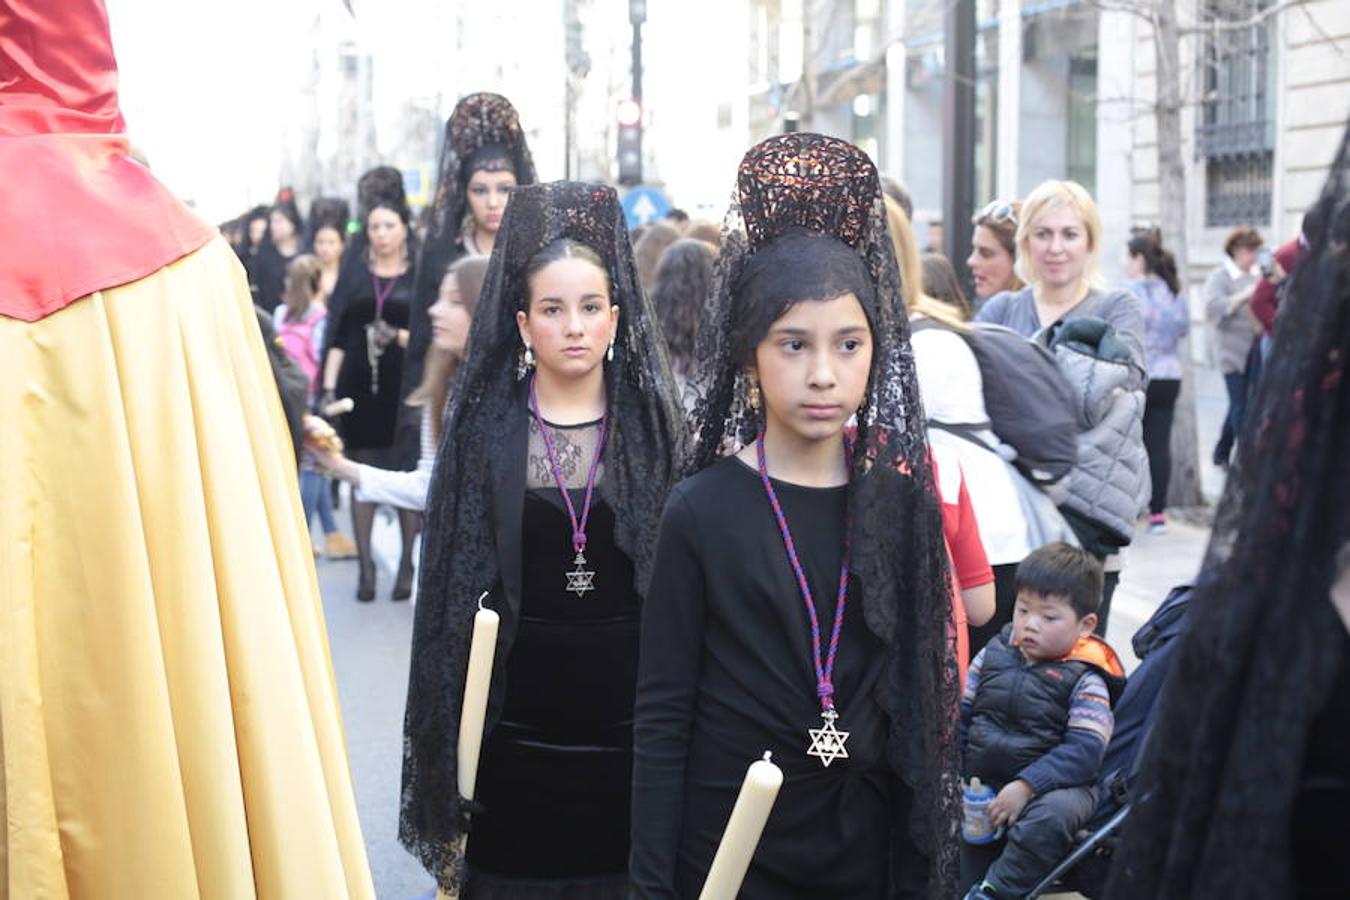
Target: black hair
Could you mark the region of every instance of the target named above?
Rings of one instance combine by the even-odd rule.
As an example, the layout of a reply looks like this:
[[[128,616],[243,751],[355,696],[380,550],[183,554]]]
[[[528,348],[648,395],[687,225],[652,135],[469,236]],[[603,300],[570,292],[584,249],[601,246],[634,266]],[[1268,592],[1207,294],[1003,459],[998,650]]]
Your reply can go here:
[[[501,144],[489,143],[472,152],[460,168],[461,192],[465,189],[475,173],[480,171],[516,173],[513,157],[509,149]]]
[[[520,301],[520,308],[527,313],[530,299],[530,286],[535,275],[552,263],[564,259],[580,259],[592,264],[605,274],[607,287],[612,290],[612,280],[602,256],[589,246],[570,238],[559,238],[546,245],[529,258],[524,270],[524,282],[527,287]]]
[[[345,236],[350,214],[350,206],[345,199],[334,197],[318,197],[310,205],[309,225],[312,233],[324,227],[334,227]]]
[[[865,313],[872,304],[874,288],[872,279],[860,255],[843,242],[833,237],[802,231],[790,231],[775,239],[749,257],[733,289],[734,299],[731,326],[731,349],[733,357],[745,364],[751,361],[755,350],[775,322],[801,301],[829,301],[851,292],[857,297]],[[869,328],[875,327],[869,315]]]
[[[1173,294],[1179,294],[1181,289],[1175,259],[1171,253],[1163,248],[1155,238],[1149,235],[1137,235],[1129,240],[1127,247],[1130,255],[1142,257],[1147,272],[1160,278],[1166,283]]]
[[[304,223],[296,203],[288,197],[276,201],[268,211],[269,219],[269,233],[270,231],[270,214],[279,212],[291,222],[297,241],[302,237],[304,230]]]
[[[670,245],[662,254],[658,263],[650,298],[660,322],[673,367],[677,374],[687,375],[692,365],[695,344],[705,302],[711,290],[715,251],[702,240],[683,238]]]
[[[1326,225],[1326,213],[1325,204],[1318,202],[1306,211],[1301,223],[1300,233],[1309,246],[1317,242],[1321,237]]]
[[[1102,596],[1104,576],[1102,563],[1089,552],[1057,541],[1041,547],[1031,553],[1018,565],[1015,578],[1015,586],[1018,593],[1025,591],[1048,597],[1065,597],[1076,615],[1079,619],[1098,611]]]
[[[373,202],[366,210],[362,222],[363,230],[368,227],[370,216],[375,210],[384,209],[394,212],[400,219],[411,234],[411,212],[406,202],[400,202],[394,198],[381,198]]]
[[[674,222],[680,225],[684,225],[690,221],[690,216],[685,210],[678,208],[673,208],[665,214],[664,218],[669,221]]]

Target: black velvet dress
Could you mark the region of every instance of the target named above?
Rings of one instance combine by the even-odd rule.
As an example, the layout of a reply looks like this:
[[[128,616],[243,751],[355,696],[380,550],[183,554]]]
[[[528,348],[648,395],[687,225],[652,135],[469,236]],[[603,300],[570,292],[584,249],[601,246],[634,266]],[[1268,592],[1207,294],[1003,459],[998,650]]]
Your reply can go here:
[[[334,304],[337,317],[330,345],[345,352],[335,391],[339,398],[349,397],[355,401],[354,409],[340,418],[340,431],[349,450],[384,451],[392,455],[386,460],[362,459],[385,468],[406,468],[392,457],[401,396],[404,350],[394,341],[386,346],[378,361],[378,379],[374,379],[367,351],[366,327],[374,323],[376,312],[374,284],[369,270],[362,261],[351,278],[335,289]],[[385,301],[380,317],[396,330],[408,328],[412,297],[413,273],[411,268],[400,276]]]
[[[530,447],[522,523],[522,599],[518,629],[506,663],[502,715],[486,737],[475,797],[483,809],[475,816],[467,848],[471,871],[468,898],[619,898],[625,891],[629,841],[629,815],[632,763],[632,722],[636,677],[640,600],[634,588],[634,564],[614,543],[614,514],[596,490],[589,521],[586,555],[595,589],[580,596],[567,589],[567,572],[574,569],[570,522],[535,423],[530,422]],[[593,424],[570,427],[550,426],[577,514],[581,516],[585,481],[599,429]]]
[[[808,754],[808,730],[822,727],[812,662],[809,619],[758,472],[731,457],[676,485],[663,518],[651,586],[644,606],[636,740],[631,878],[638,898],[697,898],[749,764],[768,749],[786,777],[739,895],[752,900],[820,899],[874,900],[888,896],[893,854],[899,849],[897,781],[886,762],[887,718],[875,698],[884,671],[884,647],[864,622],[859,578],[851,574],[834,681],[839,730],[848,732],[847,759],[835,759],[828,768]],[[843,547],[847,488],[811,488],[774,480],[808,582],[825,641],[832,626]]]

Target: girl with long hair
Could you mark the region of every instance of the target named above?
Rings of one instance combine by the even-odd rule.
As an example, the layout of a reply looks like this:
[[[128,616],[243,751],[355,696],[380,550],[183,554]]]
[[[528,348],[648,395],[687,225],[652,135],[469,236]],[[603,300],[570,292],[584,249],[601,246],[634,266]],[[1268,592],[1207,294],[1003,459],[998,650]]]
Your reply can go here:
[[[1148,455],[1151,478],[1149,509],[1150,531],[1160,534],[1166,527],[1165,512],[1171,469],[1171,431],[1177,400],[1180,395],[1183,369],[1179,353],[1180,343],[1189,331],[1189,313],[1172,254],[1163,248],[1154,236],[1140,235],[1128,241],[1126,267],[1128,279],[1126,287],[1142,301],[1145,321],[1145,346],[1149,376],[1142,424],[1144,445]]]
[[[681,418],[657,324],[637,281],[621,207],[612,187],[564,182],[519,188],[508,208],[488,269],[440,445],[429,497],[406,715],[401,839],[447,891],[462,886],[471,898],[619,898],[626,890],[638,619],[649,574],[661,507],[672,480]],[[501,616],[482,753],[472,805],[458,795],[457,741],[469,645],[479,597]],[[467,859],[460,851],[467,826]]]
[[[972,504],[986,558],[993,574],[992,599],[970,593],[981,587],[963,582],[963,565],[956,559],[956,574],[969,610],[989,610],[985,616],[970,615],[967,650],[974,655],[1012,619],[1015,594],[1016,565],[1035,547],[1025,505],[1038,489],[1024,482],[1007,460],[1012,449],[1004,446],[992,430],[985,403],[983,379],[979,364],[967,339],[973,327],[953,308],[922,291],[920,258],[910,224],[898,203],[886,201],[890,229],[904,282],[902,294],[912,333],[911,340],[932,453],[952,462],[941,467],[939,489],[952,468],[958,469]]]
[[[322,466],[353,486],[356,500],[372,503],[386,503],[402,509],[423,510],[443,424],[443,416],[452,383],[463,360],[470,328],[488,265],[486,256],[463,257],[449,268],[442,280],[437,300],[430,309],[433,342],[428,351],[422,383],[406,402],[422,409],[421,452],[417,467],[411,471],[388,470],[348,460],[343,454],[330,451],[319,454]]]
[[[786,778],[739,895],[746,898],[887,896],[901,885],[931,898],[955,896],[956,670],[949,630],[951,588],[907,326],[897,294],[901,286],[874,165],[852,145],[816,134],[790,134],[765,141],[748,152],[739,169],[739,204],[730,215],[697,356],[693,450],[667,505],[643,622],[636,719],[632,877],[639,897],[697,897],[749,762],[769,750]]]
[[[691,371],[695,345],[702,316],[703,305],[709,293],[716,254],[712,247],[700,240],[683,238],[670,245],[662,254],[656,268],[655,280],[650,292],[652,303],[660,320],[674,374],[681,388]]]
[[[315,255],[303,254],[296,257],[288,267],[283,303],[273,315],[274,327],[287,352],[309,379],[309,399],[316,397],[319,381],[319,361],[328,314],[322,291],[323,261]],[[300,470],[300,490],[307,528],[317,513],[325,536],[322,554],[334,559],[352,558],[356,555],[355,545],[339,530],[334,518],[329,479],[302,455]],[[317,546],[314,555],[321,555]]]
[[[266,235],[254,259],[254,271],[258,289],[257,303],[267,314],[273,314],[283,301],[288,266],[303,250],[302,237],[304,230],[304,223],[290,188],[284,188],[279,192],[276,200],[268,212]]]

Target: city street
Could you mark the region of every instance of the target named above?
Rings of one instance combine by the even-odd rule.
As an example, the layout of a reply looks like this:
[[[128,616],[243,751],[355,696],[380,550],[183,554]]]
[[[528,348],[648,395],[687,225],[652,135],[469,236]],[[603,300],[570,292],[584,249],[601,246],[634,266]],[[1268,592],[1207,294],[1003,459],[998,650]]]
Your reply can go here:
[[[380,566],[376,603],[362,604],[355,602],[356,561],[317,561],[359,810],[377,891],[381,900],[406,900],[431,896],[432,881],[396,840],[401,760],[401,733],[413,612],[413,604],[389,602],[399,543],[397,522],[381,513],[376,520],[375,544]],[[1208,528],[1173,520],[1164,535],[1152,535],[1142,526],[1126,557],[1121,582],[1114,599],[1109,624],[1109,640],[1130,669],[1136,664],[1129,639],[1173,586],[1194,577],[1207,544]],[[1212,369],[1199,368],[1197,391],[1201,448],[1211,447],[1225,406],[1222,385]],[[1213,499],[1221,487],[1222,475],[1206,464],[1204,475],[1206,494]],[[346,506],[339,513],[339,522],[347,522]]]

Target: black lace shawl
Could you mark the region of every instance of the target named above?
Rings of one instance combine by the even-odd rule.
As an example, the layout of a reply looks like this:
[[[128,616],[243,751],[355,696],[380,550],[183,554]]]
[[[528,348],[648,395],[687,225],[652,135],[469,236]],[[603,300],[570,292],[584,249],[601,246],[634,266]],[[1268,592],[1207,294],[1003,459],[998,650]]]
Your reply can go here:
[[[429,207],[427,226],[422,252],[418,258],[408,352],[405,359],[402,395],[406,397],[420,384],[431,333],[428,310],[435,301],[442,278],[448,266],[463,253],[461,229],[467,212],[467,185],[475,170],[512,170],[519,186],[534,184],[538,177],[516,110],[504,96],[486,92],[467,95],[460,100],[445,124],[434,197]]]
[[[864,153],[844,142],[814,134],[790,134],[766,140],[747,153],[738,171],[738,191],[723,229],[722,246],[697,345],[686,405],[692,404],[693,446],[682,474],[691,475],[752,439],[759,422],[748,404],[743,372],[731,343],[735,289],[750,256],[780,235],[805,231],[834,237],[858,251],[876,288],[863,307],[875,334],[872,370],[864,411],[859,416],[850,498],[853,515],[854,567],[862,582],[865,620],[888,647],[888,672],[878,699],[890,720],[890,761],[913,795],[908,825],[914,845],[927,857],[926,895],[947,900],[956,894],[958,795],[957,676],[949,631],[951,592],[946,552],[927,449],[925,424],[900,289],[900,276],[887,226],[876,169]]]
[[[1117,853],[1107,894],[1113,898],[1290,897],[1297,895],[1292,843],[1293,813],[1311,725],[1326,704],[1344,657],[1345,630],[1329,598],[1338,554],[1350,539],[1350,132],[1318,204],[1326,228],[1296,272],[1278,317],[1272,349],[1253,408],[1248,413],[1197,586],[1174,670],[1162,692],[1137,783],[1136,802]]]
[[[625,221],[615,190],[607,186],[563,182],[520,188],[508,206],[490,263],[470,334],[467,355],[457,377],[429,491],[406,713],[400,838],[447,890],[463,875],[458,843],[464,831],[464,809],[456,787],[456,755],[460,709],[473,618],[480,593],[498,586],[502,577],[494,537],[494,495],[502,466],[519,466],[522,481],[526,459],[500,461],[524,415],[524,390],[516,369],[522,348],[515,317],[525,298],[525,265],[536,252],[558,238],[572,238],[595,250],[606,262],[614,302],[622,308],[613,361],[604,363],[610,429],[600,492],[615,514],[616,543],[634,562],[641,593],[649,578],[661,512],[673,478],[681,428],[678,401],[655,314],[638,288]]]

